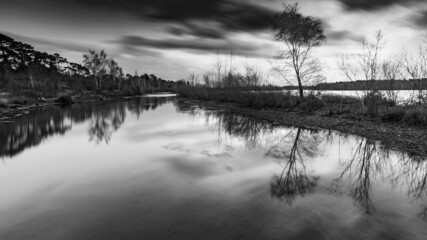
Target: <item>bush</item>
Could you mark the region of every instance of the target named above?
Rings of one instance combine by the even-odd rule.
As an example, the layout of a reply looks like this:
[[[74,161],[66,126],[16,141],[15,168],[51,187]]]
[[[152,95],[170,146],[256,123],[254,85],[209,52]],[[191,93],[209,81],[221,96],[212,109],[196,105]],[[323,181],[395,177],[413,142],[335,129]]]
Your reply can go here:
[[[382,121],[389,122],[401,122],[403,119],[404,114],[405,116],[405,110],[401,107],[394,107],[396,108],[391,108],[387,110],[380,113],[380,116],[379,116]]]
[[[11,104],[24,105],[28,103],[29,102],[28,98],[21,96],[17,96],[19,97],[13,97],[9,99],[9,103]]]
[[[415,107],[417,108],[412,108],[405,112],[402,121],[409,125],[414,126],[427,126],[427,109],[424,107]]]
[[[325,105],[320,98],[319,98],[314,95],[308,95],[308,96],[303,98],[300,103],[298,107],[304,111],[308,112],[312,112],[323,108]]]
[[[367,109],[368,114],[373,115],[377,115],[381,107],[392,107],[396,105],[396,102],[392,100],[388,99],[379,92],[369,92],[363,99],[363,102]]]
[[[54,101],[57,103],[64,106],[71,105],[73,102],[72,97],[68,96],[62,96],[58,98]]]
[[[388,122],[400,122],[410,126],[418,126],[427,127],[427,107],[423,106],[395,106],[397,107],[390,108],[380,114],[380,120]]]

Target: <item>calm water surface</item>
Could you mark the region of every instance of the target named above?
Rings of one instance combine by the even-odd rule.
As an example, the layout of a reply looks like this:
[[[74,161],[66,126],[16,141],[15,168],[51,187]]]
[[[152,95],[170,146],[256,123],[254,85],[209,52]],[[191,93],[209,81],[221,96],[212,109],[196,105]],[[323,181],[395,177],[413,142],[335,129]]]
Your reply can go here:
[[[268,239],[427,239],[427,162],[423,159],[387,149],[377,142],[335,132],[276,125],[224,111],[217,111],[181,104],[173,96],[155,96],[99,103],[76,105],[66,109],[54,108],[41,109],[10,123],[0,123],[0,153],[2,161],[0,168],[0,239]]]

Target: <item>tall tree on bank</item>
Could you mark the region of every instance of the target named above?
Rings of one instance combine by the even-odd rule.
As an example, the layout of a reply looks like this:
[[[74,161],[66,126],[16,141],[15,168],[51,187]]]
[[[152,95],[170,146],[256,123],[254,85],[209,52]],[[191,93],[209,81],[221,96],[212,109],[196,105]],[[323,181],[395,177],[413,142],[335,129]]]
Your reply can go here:
[[[102,50],[98,53],[94,50],[89,49],[89,54],[84,54],[83,56],[84,58],[83,63],[85,67],[89,70],[93,77],[95,84],[96,91],[101,92],[102,90],[102,86],[103,80],[106,75],[110,75],[113,79],[119,83],[122,81],[119,79],[123,77],[123,72],[117,63],[112,58],[108,58],[104,50]],[[119,86],[120,88],[120,84],[115,84]]]
[[[85,54],[83,55],[84,59],[83,62],[84,66],[88,69],[93,76],[96,90],[100,92],[102,89],[102,84],[103,76],[107,74],[107,70],[109,63],[107,56],[104,50],[103,50],[99,53],[95,52],[95,50],[93,50],[89,49],[89,54]]]
[[[313,81],[321,78],[321,66],[319,62],[312,54],[313,48],[319,46],[327,40],[320,20],[307,16],[303,16],[299,11],[297,3],[293,4],[284,4],[284,8],[281,13],[274,15],[272,30],[274,31],[274,37],[276,41],[284,42],[284,49],[279,56],[275,57],[277,61],[277,65],[272,67],[279,73],[289,82],[292,80],[296,80],[298,84],[300,98],[304,98],[303,88],[303,84]]]
[[[116,86],[117,90],[121,90],[122,88],[122,81],[124,76],[122,68],[121,68],[115,60],[111,59],[110,58],[109,65],[110,74],[113,80],[114,85]]]

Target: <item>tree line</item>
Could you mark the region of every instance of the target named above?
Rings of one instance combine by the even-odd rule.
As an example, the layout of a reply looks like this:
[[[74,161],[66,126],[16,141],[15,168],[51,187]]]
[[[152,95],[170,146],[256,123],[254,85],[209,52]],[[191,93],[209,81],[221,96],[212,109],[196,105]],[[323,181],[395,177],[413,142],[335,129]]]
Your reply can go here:
[[[53,97],[64,94],[68,95],[89,92],[94,92],[102,94],[129,95],[141,94],[149,92],[170,91],[179,84],[187,84],[183,81],[177,82],[160,78],[152,74],[148,74],[138,75],[136,71],[134,75],[128,74],[124,74],[122,69],[114,59],[109,57],[104,50],[99,52],[89,49],[88,53],[84,54],[82,64],[71,62],[57,53],[51,54],[36,50],[29,44],[18,41],[10,37],[0,33],[0,92],[5,92],[15,96],[24,96],[38,98]]]
[[[361,90],[366,91],[371,89],[376,90],[406,90],[423,89],[427,89],[427,79],[411,79],[407,80],[359,80],[348,82],[344,82],[322,83],[318,84],[312,87],[308,87],[309,89],[322,90]]]

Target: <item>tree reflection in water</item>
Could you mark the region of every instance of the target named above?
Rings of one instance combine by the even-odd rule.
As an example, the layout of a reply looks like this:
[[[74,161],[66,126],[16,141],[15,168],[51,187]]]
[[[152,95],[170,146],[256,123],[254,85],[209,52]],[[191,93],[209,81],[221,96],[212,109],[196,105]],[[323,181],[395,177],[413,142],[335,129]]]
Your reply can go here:
[[[218,142],[221,142],[221,136],[228,136],[226,135],[237,137],[244,139],[245,147],[249,150],[251,149],[262,148],[265,140],[264,137],[273,133],[275,129],[273,125],[259,120],[232,113],[227,111],[225,112],[218,112],[212,111],[210,112],[206,112],[205,116],[207,120],[206,121],[207,123],[212,122],[218,135]],[[212,118],[216,119],[216,121],[212,121]]]
[[[427,163],[423,157],[411,156],[405,153],[392,151],[377,142],[365,139],[359,139],[352,157],[350,160],[344,160],[341,164],[342,169],[339,176],[332,181],[329,189],[331,193],[337,194],[341,194],[345,191],[343,185],[349,186],[350,190],[350,194],[355,201],[357,206],[361,207],[367,215],[375,212],[375,207],[372,198],[372,192],[375,183],[381,182],[389,185],[394,189],[399,189],[407,192],[408,199],[412,202],[422,207],[422,212],[418,215],[426,219],[427,211]]]
[[[122,100],[117,100],[99,103],[93,103],[77,104],[67,108],[49,107],[37,109],[33,111],[29,114],[15,119],[14,122],[0,124],[0,158],[12,158],[27,149],[41,144],[43,140],[48,138],[57,134],[63,134],[72,129],[74,124],[82,123],[89,120],[88,134],[90,141],[94,141],[98,144],[102,142],[109,143],[113,133],[121,127],[125,120],[127,111],[139,117],[144,111],[153,110],[157,107],[171,101],[172,98],[159,98],[146,97],[142,98],[133,98],[126,101]]]
[[[319,181],[311,164],[316,157],[325,158],[326,145],[344,144],[354,146],[352,151],[344,153],[338,168],[334,171],[336,175],[329,185],[330,192],[334,194],[346,194],[352,198],[356,204],[368,214],[375,213],[375,185],[379,183],[390,185],[395,191],[403,191],[411,202],[421,208],[419,217],[427,218],[427,163],[424,158],[393,151],[383,146],[377,142],[352,136],[348,136],[341,140],[342,135],[328,132],[291,127],[279,127],[264,121],[227,111],[204,111],[195,106],[183,105],[175,102],[176,110],[195,117],[203,117],[208,125],[217,132],[218,142],[229,135],[242,139],[247,149],[257,149],[264,152],[266,156],[276,159],[282,169],[278,175],[272,177],[270,184],[270,190],[271,196],[289,204],[293,203],[297,197],[313,192]],[[114,134],[123,124],[128,113],[139,117],[146,111],[153,110],[171,100],[170,98],[138,98],[125,101],[121,100],[102,103],[92,103],[76,105],[65,109],[53,108],[43,108],[17,119],[13,122],[0,124],[0,154],[2,158],[13,157],[31,147],[39,145],[47,138],[56,134],[63,134],[72,129],[73,125],[78,123],[89,122],[88,135],[91,140],[98,144],[104,142],[108,144]]]
[[[414,156],[410,156],[402,154],[399,163],[400,166],[397,170],[395,174],[392,178],[392,182],[394,187],[401,187],[401,188],[406,186],[407,190],[407,195],[411,202],[419,206],[421,210],[418,215],[420,217],[427,220],[427,161],[422,158]]]
[[[27,149],[41,144],[45,138],[58,134],[63,134],[72,128],[71,122],[67,121],[60,108],[55,108],[50,110],[42,109],[35,114],[30,114],[20,118],[13,122],[0,124],[0,155],[2,158],[7,157],[13,157]]]
[[[314,191],[321,177],[312,174],[317,170],[311,167],[311,163],[317,156],[325,159],[328,154],[326,146],[340,145],[351,146],[351,150],[342,154],[338,168],[334,171],[336,175],[329,184],[329,193],[336,195],[347,195],[353,199],[355,204],[367,214],[375,213],[374,188],[377,183],[385,184],[398,191],[404,191],[407,195],[409,200],[421,208],[419,217],[427,218],[427,163],[422,157],[410,156],[405,153],[393,151],[377,142],[350,135],[344,135],[327,131],[321,131],[290,127],[278,127],[266,122],[228,111],[205,111],[199,108],[177,103],[176,108],[178,112],[184,112],[196,118],[201,117],[205,118],[205,123],[216,131],[219,144],[229,135],[244,140],[245,147],[250,150],[255,148],[265,152],[265,156],[276,158],[283,168],[280,174],[272,177],[270,184],[270,190],[271,196],[291,205],[298,196],[303,196]]]
[[[126,110],[125,112],[126,107],[123,101],[118,103],[101,109],[95,113],[93,115],[90,121],[88,132],[90,141],[94,141],[98,144],[104,141],[108,144],[110,140],[113,133],[118,130],[123,123],[125,119],[126,115]]]
[[[310,176],[307,174],[307,170],[305,162],[307,160],[305,156],[312,158],[318,153],[318,142],[316,138],[316,134],[312,135],[312,131],[305,130],[298,128],[291,148],[280,149],[276,143],[266,154],[278,159],[284,163],[283,170],[279,176],[273,176],[270,186],[270,190],[271,196],[276,198],[290,205],[291,205],[297,196],[304,196],[305,194],[313,192],[320,177],[316,176]],[[305,131],[310,132],[310,137],[303,136]]]
[[[383,160],[389,155],[387,148],[383,151],[377,147],[378,145],[376,142],[364,139],[359,139],[356,149],[351,159],[342,163],[343,169],[339,176],[332,181],[330,188],[330,192],[341,194],[343,189],[339,187],[345,180],[350,181],[347,185],[350,186],[351,195],[359,207],[363,208],[365,213],[370,214],[375,211],[371,196],[372,194],[372,177],[374,179],[382,173],[386,166],[383,165],[387,162]]]
[[[265,152],[265,156],[271,157],[277,160],[279,164],[283,164],[283,169],[280,175],[272,177],[270,188],[271,196],[280,200],[288,204],[292,204],[293,200],[298,196],[303,196],[308,193],[313,192],[319,179],[319,176],[310,176],[307,171],[306,162],[314,158],[322,152],[319,148],[319,144],[323,142],[325,137],[329,135],[319,131],[300,128],[288,127],[278,127],[268,122],[253,118],[248,117],[228,111],[203,111],[198,108],[198,111],[192,108],[190,112],[188,106],[177,104],[177,111],[182,111],[192,115],[194,117],[204,117],[206,124],[213,128],[217,134],[217,142],[221,143],[226,136],[233,136],[244,140],[245,148],[249,150],[258,149]]]

